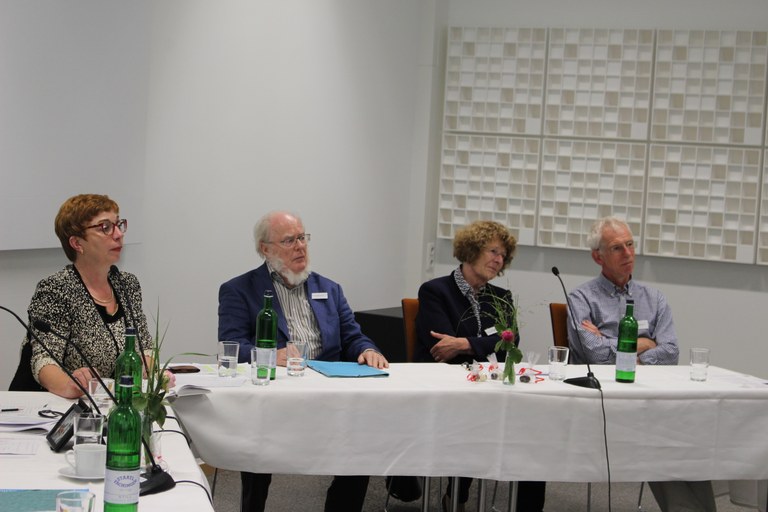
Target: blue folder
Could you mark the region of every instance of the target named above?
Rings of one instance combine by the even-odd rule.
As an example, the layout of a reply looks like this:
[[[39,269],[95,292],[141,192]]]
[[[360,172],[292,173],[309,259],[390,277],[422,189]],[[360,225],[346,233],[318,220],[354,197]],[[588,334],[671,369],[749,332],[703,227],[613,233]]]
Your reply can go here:
[[[318,372],[328,377],[344,377],[348,378],[367,377],[387,377],[389,372],[354,362],[333,362],[313,360],[309,360],[307,363],[308,366]]]

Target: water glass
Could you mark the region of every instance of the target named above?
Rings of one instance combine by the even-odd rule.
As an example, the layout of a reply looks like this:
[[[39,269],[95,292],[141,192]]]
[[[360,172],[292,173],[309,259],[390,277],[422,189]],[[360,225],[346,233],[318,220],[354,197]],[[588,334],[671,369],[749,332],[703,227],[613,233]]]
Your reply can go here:
[[[89,393],[102,413],[107,415],[113,403],[111,398],[110,393],[114,396],[114,379],[110,378],[103,378],[100,380],[104,383],[103,387],[97,378],[93,378],[89,380],[88,389]]]
[[[569,354],[569,348],[557,346],[550,347],[548,352],[549,372],[549,376],[550,380],[561,381],[566,378],[566,370]]]
[[[221,377],[235,377],[237,373],[239,350],[239,343],[234,341],[220,341],[218,347],[217,363],[218,367],[218,375]]]
[[[290,376],[303,376],[306,365],[306,358],[308,346],[306,342],[302,341],[288,341],[286,345],[287,369],[287,374]]]
[[[251,349],[251,380],[254,385],[263,386],[269,385],[270,381],[271,366],[274,350],[271,348],[261,348],[255,347]]]
[[[97,413],[90,412],[86,413],[82,413],[75,417],[74,424],[74,445],[89,444],[102,444],[102,439],[103,429],[105,421],[105,416]]]
[[[690,348],[690,379],[693,381],[698,381],[702,382],[707,380],[710,352],[709,348]]]
[[[56,512],[93,512],[95,504],[95,494],[87,491],[66,491],[58,494],[56,498]]]

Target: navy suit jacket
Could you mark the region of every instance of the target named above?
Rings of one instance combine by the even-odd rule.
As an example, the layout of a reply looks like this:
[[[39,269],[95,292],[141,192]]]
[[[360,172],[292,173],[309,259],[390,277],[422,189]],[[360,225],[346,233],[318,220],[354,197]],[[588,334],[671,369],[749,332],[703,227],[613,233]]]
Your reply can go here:
[[[307,297],[321,332],[322,349],[316,359],[328,361],[356,361],[358,356],[366,349],[378,350],[374,343],[363,334],[345,297],[340,285],[316,273],[312,272],[304,284]],[[257,268],[223,283],[219,291],[219,314],[218,340],[236,341],[240,342],[239,362],[250,362],[250,349],[254,347],[257,315],[262,308],[264,291],[275,288],[266,263]],[[278,316],[278,348],[283,348],[289,338],[287,322],[276,293],[273,299],[273,306]],[[317,295],[312,294],[327,294],[328,297]]]
[[[477,336],[477,322],[468,299],[463,295],[455,281],[454,272],[449,275],[437,278],[422,284],[418,292],[419,308],[416,320],[416,327],[418,339],[414,357],[416,361],[435,362],[429,350],[439,341],[429,333],[433,331],[461,338],[466,336],[475,354],[458,356],[448,362],[452,364],[486,360],[488,354],[492,353],[500,338],[498,334],[485,335],[487,329],[494,325],[492,317],[493,312],[489,292],[512,303],[510,291],[490,284],[486,284],[485,293],[480,295],[482,336]],[[498,361],[504,361],[507,352],[503,351],[496,352]],[[519,332],[517,341],[519,344]]]

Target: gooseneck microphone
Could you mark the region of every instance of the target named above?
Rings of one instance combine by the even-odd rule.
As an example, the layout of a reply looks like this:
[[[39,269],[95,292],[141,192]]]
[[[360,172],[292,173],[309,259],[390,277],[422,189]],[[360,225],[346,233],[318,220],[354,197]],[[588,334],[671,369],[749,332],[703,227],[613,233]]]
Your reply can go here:
[[[169,474],[165,472],[162,468],[155,460],[150,448],[148,440],[141,435],[142,443],[150,460],[151,468],[150,472],[144,474],[145,480],[140,483],[140,495],[147,495],[156,493],[171,489],[175,486],[175,482]],[[73,342],[61,334],[53,330],[47,322],[41,320],[37,320],[32,323],[39,330],[45,333],[49,333],[62,340],[73,347],[99,381],[104,389],[106,389],[113,403],[117,403],[115,396],[104,384],[101,378],[77,344]],[[85,393],[92,402],[93,400],[88,393]]]
[[[591,369],[578,326],[574,325],[581,351],[584,356],[587,367],[587,375],[584,377],[577,377],[566,379],[563,382],[576,386],[597,389],[601,389],[601,386],[598,380],[594,375]],[[551,270],[554,275],[556,276],[560,283],[565,296],[567,306],[570,313],[571,320],[575,323],[576,317],[573,311],[572,305],[562,279],[558,268],[555,265]]]
[[[106,386],[99,373],[92,365],[89,359],[82,351],[78,344],[73,341],[69,338],[53,330],[48,322],[39,319],[33,321],[32,324],[37,330],[46,334],[51,334],[65,342],[69,346],[73,347],[81,358],[102,387],[107,393],[112,401],[116,404],[116,398],[108,386]],[[97,407],[97,411],[101,414],[101,412]]]
[[[0,309],[8,312],[23,326],[30,337],[43,348],[46,353],[59,367],[67,376],[88,399],[96,411],[101,415],[101,411],[93,398],[74,376],[70,371],[66,369],[63,363],[41,339],[37,335],[28,324],[27,324],[14,312],[6,307],[0,306]],[[89,364],[89,368],[93,373],[93,371]]]

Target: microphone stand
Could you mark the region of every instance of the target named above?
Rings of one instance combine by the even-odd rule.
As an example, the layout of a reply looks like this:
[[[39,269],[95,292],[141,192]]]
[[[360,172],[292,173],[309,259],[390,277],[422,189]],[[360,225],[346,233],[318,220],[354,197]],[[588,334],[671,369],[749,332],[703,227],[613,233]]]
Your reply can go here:
[[[151,465],[151,471],[142,474],[145,479],[140,485],[140,496],[158,493],[173,488],[176,484],[172,477],[166,472],[162,468],[156,461],[152,453],[149,442],[142,434],[141,441]],[[73,347],[99,381],[108,394],[113,403],[117,403],[116,398],[112,392],[105,386],[103,381],[91,364],[87,357],[83,353],[78,345],[61,334],[53,330],[49,324],[41,320],[37,320],[32,323],[37,329],[45,333],[49,333],[62,340]],[[95,406],[95,403],[89,393],[85,392],[88,397]]]
[[[591,370],[587,355],[584,349],[584,345],[577,325],[575,329],[581,350],[584,355],[587,368],[587,375],[583,377],[577,377],[566,379],[562,382],[572,385],[594,389],[601,389],[600,383]],[[566,302],[572,321],[575,322],[576,317],[575,317],[569,297],[557,267],[552,267],[552,273],[558,278],[565,296]]]

